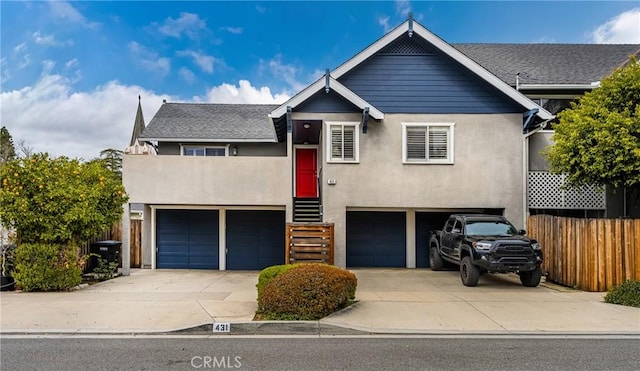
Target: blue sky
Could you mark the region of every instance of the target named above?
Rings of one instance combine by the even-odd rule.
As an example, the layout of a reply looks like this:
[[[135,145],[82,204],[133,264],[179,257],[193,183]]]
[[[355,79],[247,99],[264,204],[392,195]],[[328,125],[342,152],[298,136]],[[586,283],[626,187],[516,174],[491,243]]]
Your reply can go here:
[[[22,141],[34,151],[90,159],[106,148],[124,148],[128,142],[140,94],[146,121],[150,121],[164,99],[171,101],[266,103],[281,103],[321,75],[326,68],[333,69],[404,21],[410,10],[419,22],[446,41],[452,43],[640,43],[640,1],[613,1],[498,2],[476,1],[323,1],[317,2],[295,1],[207,1],[189,2],[167,1],[71,1],[2,1],[0,5],[1,19],[1,61],[0,124],[6,126],[16,142]]]

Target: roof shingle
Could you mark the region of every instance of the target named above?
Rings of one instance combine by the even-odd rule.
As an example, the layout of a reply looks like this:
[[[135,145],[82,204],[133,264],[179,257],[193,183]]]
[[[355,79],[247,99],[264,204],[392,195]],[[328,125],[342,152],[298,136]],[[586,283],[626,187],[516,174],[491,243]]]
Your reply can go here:
[[[640,45],[635,44],[468,44],[453,44],[451,45],[511,86],[515,86],[516,74],[520,72],[519,83],[524,84],[580,84],[587,85],[599,81],[604,77],[612,73],[614,69],[623,65],[628,59],[630,55],[640,53]]]
[[[164,103],[140,136],[141,139],[152,140],[185,140],[200,140],[251,141],[277,141],[275,130],[268,117],[268,113],[279,106],[276,105],[240,104],[204,104],[182,103]]]

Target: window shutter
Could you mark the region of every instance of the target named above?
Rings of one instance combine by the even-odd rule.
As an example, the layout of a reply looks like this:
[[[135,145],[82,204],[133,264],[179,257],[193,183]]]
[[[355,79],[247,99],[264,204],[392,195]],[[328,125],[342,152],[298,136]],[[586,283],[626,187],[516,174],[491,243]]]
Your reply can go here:
[[[429,151],[428,156],[429,160],[448,160],[448,127],[429,127]]]
[[[422,160],[426,159],[426,132],[425,128],[407,128],[406,137],[407,156],[407,160]]]
[[[355,160],[355,145],[354,141],[355,137],[355,128],[352,126],[348,127],[343,127],[343,160]]]
[[[342,131],[341,127],[331,127],[331,159],[342,159]]]

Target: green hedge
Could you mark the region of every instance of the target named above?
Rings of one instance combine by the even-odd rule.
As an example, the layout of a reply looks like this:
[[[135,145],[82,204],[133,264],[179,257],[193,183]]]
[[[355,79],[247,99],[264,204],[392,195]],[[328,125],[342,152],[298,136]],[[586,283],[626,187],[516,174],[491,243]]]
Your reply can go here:
[[[621,284],[610,289],[605,296],[604,300],[608,303],[617,304],[628,306],[636,307],[640,307],[640,280],[627,280]]]
[[[355,292],[357,284],[357,278],[353,273],[340,268],[324,264],[301,264],[276,276],[265,285],[258,302],[258,313],[266,319],[279,320],[316,320],[326,316],[348,305],[355,297]]]
[[[284,265],[277,265],[268,267],[262,270],[259,275],[257,286],[258,300],[260,300],[264,287],[274,278],[279,275],[288,271],[298,266],[300,264],[288,264]]]
[[[77,246],[42,243],[25,243],[18,245],[15,251],[15,271],[13,274],[17,285],[25,291],[47,291],[68,289],[76,286],[80,284],[82,280],[82,272],[78,263],[77,254]]]

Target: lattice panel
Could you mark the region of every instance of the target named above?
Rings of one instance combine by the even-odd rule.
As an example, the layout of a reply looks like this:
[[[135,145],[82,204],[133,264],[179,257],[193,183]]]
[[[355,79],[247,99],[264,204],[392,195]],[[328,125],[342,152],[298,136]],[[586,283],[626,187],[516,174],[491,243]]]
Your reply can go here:
[[[528,173],[528,182],[529,198],[528,205],[530,208],[553,209],[605,209],[605,196],[604,191],[599,191],[593,186],[565,189],[561,188],[564,183],[566,177],[563,175],[552,174],[548,172],[542,172],[537,171]]]
[[[414,38],[410,38],[407,36],[399,39],[387,46],[382,49],[380,53],[387,54],[399,54],[403,55],[428,54],[433,54],[433,50],[431,50],[421,43],[420,43]]]

